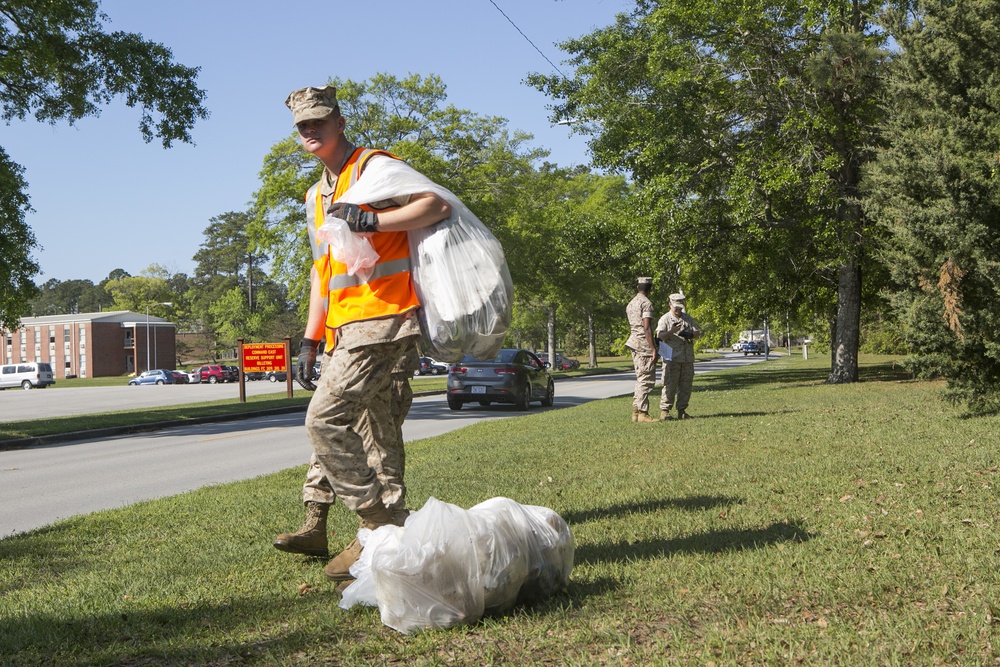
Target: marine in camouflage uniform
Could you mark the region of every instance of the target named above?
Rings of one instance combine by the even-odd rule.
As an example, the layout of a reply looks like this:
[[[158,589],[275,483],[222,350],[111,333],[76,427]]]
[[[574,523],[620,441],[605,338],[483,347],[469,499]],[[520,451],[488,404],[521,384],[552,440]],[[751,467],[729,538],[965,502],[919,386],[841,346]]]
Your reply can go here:
[[[625,308],[631,334],[625,344],[631,351],[636,380],[634,391],[632,422],[645,422],[656,421],[648,415],[649,402],[647,398],[655,385],[656,375],[656,359],[657,355],[652,323],[655,319],[655,311],[649,297],[652,281],[651,277],[640,277],[637,281],[638,292]]]
[[[671,348],[671,360],[663,360],[663,384],[660,403],[660,420],[671,419],[671,408],[676,406],[678,419],[690,418],[687,412],[693,384],[695,355],[693,341],[703,333],[691,316],[684,312],[685,298],[681,292],[670,295],[670,310],[659,319],[656,328],[656,336]]]
[[[400,372],[416,354],[415,345],[420,333],[417,312],[419,304],[409,273],[406,232],[440,222],[451,214],[446,201],[430,193],[418,193],[362,206],[344,202],[339,199],[352,183],[363,178],[373,161],[395,159],[387,154],[355,148],[344,136],[346,121],[340,113],[334,86],[304,88],[292,92],[286,101],[305,149],[320,159],[325,168],[321,180],[306,194],[310,238],[314,243],[314,260],[311,276],[309,313],[295,377],[302,385],[312,389],[312,368],[320,338],[327,338],[327,357],[304,421],[316,469],[303,492],[331,501],[335,496],[358,515],[362,527],[373,528],[402,521],[405,495],[403,443],[400,425],[413,395],[400,390]],[[369,279],[348,273],[344,265],[334,260],[326,245],[315,242],[315,231],[327,216],[342,220],[351,232],[366,233],[379,258]],[[274,543],[278,549],[309,553],[299,547],[321,531],[324,536],[311,544],[325,546],[325,522],[329,502],[307,501],[307,522],[297,533],[281,536]],[[329,579],[345,582],[351,580],[349,569],[362,553],[356,538],[323,569]],[[292,543],[280,543],[283,537],[297,538]]]
[[[405,451],[403,447],[387,450],[386,445],[391,443],[380,442],[372,437],[372,427],[364,419],[372,419],[369,413],[362,421],[361,432],[368,454],[368,465],[376,471],[382,490],[382,503],[396,514],[405,515],[405,485],[403,481],[405,466]],[[402,426],[412,403],[413,394],[409,381],[420,361],[415,347],[392,371],[392,391],[391,414],[399,436],[397,441],[402,443]],[[336,494],[323,472],[314,452],[310,458],[310,463],[303,488],[303,503],[334,504]]]

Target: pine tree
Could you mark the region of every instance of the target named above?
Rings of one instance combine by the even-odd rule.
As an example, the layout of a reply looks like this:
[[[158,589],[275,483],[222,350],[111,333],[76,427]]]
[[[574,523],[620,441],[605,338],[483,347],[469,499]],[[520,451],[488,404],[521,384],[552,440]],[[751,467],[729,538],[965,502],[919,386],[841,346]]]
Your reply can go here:
[[[912,350],[914,367],[924,375],[942,375],[948,379],[950,396],[978,412],[1000,410],[1000,52],[995,48],[1000,41],[1000,0],[927,0],[897,40],[902,48],[891,88],[889,121],[884,137],[888,147],[880,152],[872,172],[870,211],[891,233],[884,254],[896,285],[893,300]]]

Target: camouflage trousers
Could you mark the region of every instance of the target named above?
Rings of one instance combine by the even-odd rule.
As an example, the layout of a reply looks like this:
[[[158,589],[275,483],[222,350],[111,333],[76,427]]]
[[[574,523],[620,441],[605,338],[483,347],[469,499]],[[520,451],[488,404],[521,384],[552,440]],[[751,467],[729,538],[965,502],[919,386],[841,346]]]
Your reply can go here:
[[[633,408],[641,412],[648,412],[649,403],[648,398],[655,384],[656,378],[656,369],[655,356],[631,350],[636,379],[634,391]]]
[[[325,359],[320,379],[306,415],[306,429],[313,451],[303,490],[303,502],[333,503],[339,495],[350,510],[366,509],[379,497],[387,508],[402,510],[405,506],[405,455],[402,436],[402,425],[412,402],[412,392],[408,381],[418,363],[414,337],[348,350],[338,347]]]
[[[686,362],[664,361],[663,366],[663,386],[661,395],[660,406],[661,411],[669,411],[673,406],[680,410],[686,410],[688,406],[692,389],[694,374],[694,362]]]

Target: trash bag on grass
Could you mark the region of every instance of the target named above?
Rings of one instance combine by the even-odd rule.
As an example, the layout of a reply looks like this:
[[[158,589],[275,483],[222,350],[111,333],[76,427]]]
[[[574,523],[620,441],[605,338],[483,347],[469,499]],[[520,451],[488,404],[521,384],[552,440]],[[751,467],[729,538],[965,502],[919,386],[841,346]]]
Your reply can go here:
[[[439,629],[476,621],[486,613],[503,613],[518,603],[543,600],[566,586],[573,566],[574,542],[570,528],[558,514],[548,508],[518,504],[510,499],[497,497],[466,510],[431,497],[420,511],[410,514],[404,527],[389,526],[358,532],[364,548],[360,559],[350,570],[357,580],[345,589],[339,606],[346,609],[358,604],[378,606],[384,624],[406,634],[425,629]]]

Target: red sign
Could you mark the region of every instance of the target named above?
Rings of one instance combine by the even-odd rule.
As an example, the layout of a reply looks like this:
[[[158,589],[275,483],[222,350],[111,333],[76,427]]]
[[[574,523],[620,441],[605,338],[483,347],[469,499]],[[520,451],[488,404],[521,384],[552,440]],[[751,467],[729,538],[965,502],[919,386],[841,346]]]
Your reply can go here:
[[[254,343],[242,345],[243,372],[258,372],[281,371],[287,370],[288,362],[286,355],[286,347],[284,343]]]

